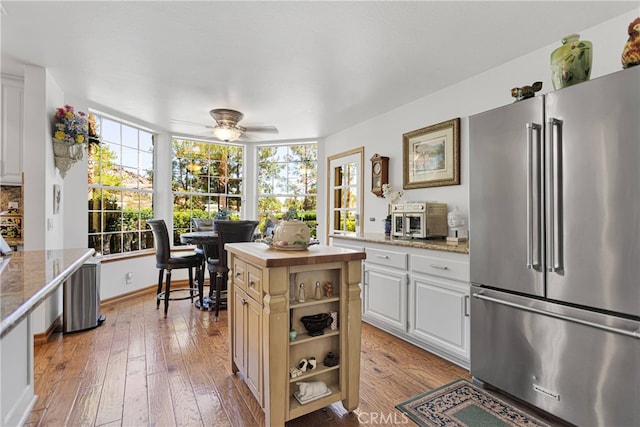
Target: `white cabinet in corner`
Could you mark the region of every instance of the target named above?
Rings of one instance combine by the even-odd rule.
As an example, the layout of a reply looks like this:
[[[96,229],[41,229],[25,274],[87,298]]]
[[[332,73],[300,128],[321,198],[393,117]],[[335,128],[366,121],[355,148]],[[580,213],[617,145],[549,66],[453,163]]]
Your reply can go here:
[[[410,318],[409,334],[417,339],[423,341],[435,353],[464,366],[468,366],[470,355],[469,351],[470,341],[469,284],[469,264],[467,255],[430,251],[428,255],[411,255]]]
[[[1,124],[0,147],[0,184],[7,185],[22,185],[23,158],[22,152],[23,146],[23,83],[21,79],[7,77],[3,76],[1,80]]]
[[[413,246],[334,237],[333,244],[337,246],[360,245],[365,248],[366,258],[364,263],[363,298],[362,320],[468,369],[470,359],[469,262],[467,254],[421,248]]]

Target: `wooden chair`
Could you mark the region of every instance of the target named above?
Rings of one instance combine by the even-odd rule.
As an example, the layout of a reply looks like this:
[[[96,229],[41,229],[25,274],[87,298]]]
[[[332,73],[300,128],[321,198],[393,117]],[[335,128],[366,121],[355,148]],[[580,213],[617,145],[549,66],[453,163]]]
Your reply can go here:
[[[259,222],[255,220],[243,220],[239,221],[225,220],[215,220],[218,237],[217,243],[218,249],[218,259],[208,258],[207,263],[210,276],[210,284],[215,283],[215,318],[218,319],[219,315],[219,310],[223,301],[221,296],[223,285],[227,283],[229,269],[227,265],[227,253],[223,246],[227,243],[248,242],[253,241],[254,232]]]
[[[200,278],[202,276],[201,271],[203,263],[203,256],[198,253],[172,253],[170,250],[170,239],[165,222],[161,219],[149,219],[147,221],[153,232],[156,250],[156,266],[159,270],[158,286],[157,291],[157,308],[159,308],[161,300],[164,300],[164,315],[166,318],[168,311],[169,300],[182,300],[190,298],[193,303],[194,292],[199,290],[194,287],[193,278],[193,268],[196,268],[196,277]],[[189,275],[189,288],[171,289],[171,274],[173,269],[183,269],[188,267]],[[170,294],[177,291],[189,291],[189,296],[183,297],[171,297]],[[165,269],[167,271],[165,290],[162,290]]]

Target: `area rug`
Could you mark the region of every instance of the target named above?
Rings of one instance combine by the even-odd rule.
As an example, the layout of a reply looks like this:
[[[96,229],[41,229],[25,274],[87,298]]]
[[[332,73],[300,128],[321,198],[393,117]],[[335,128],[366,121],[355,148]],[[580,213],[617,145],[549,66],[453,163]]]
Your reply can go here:
[[[472,427],[539,426],[549,427],[549,424],[532,415],[521,410],[477,387],[462,378],[453,382],[417,396],[395,406],[419,426],[459,426]]]

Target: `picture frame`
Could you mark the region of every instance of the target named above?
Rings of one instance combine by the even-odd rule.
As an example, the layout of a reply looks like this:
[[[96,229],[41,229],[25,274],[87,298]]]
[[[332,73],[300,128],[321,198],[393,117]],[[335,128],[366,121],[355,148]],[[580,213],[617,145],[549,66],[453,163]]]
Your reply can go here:
[[[53,214],[57,214],[60,212],[61,196],[61,190],[60,185],[54,183],[53,188]]]
[[[460,118],[456,118],[403,134],[403,189],[409,189],[455,185],[460,185]]]

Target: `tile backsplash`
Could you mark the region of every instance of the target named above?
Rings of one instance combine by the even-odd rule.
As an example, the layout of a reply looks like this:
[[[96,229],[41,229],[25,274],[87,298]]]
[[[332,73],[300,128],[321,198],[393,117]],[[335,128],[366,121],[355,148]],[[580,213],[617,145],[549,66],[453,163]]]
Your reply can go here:
[[[8,212],[22,214],[23,212],[22,186],[8,186],[2,185],[0,188],[0,213],[10,213]]]

